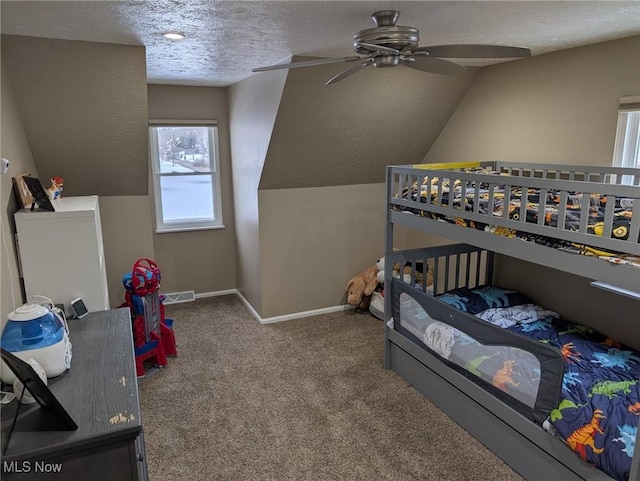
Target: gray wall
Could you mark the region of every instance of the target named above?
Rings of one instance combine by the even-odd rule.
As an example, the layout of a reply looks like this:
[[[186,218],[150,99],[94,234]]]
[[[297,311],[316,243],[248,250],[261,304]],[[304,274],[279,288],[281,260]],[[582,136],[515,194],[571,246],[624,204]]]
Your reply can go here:
[[[162,293],[191,290],[199,294],[234,289],[236,285],[236,250],[231,157],[230,152],[228,103],[227,89],[208,87],[189,87],[158,85],[148,85],[148,111],[150,119],[189,120],[216,120],[218,124],[219,160],[219,167],[222,196],[222,211],[224,228],[208,230],[153,234],[153,242],[156,261],[162,270]]]
[[[262,317],[272,317],[317,309],[330,308],[346,304],[344,288],[350,278],[375,263],[378,258],[384,255],[385,193],[384,183],[292,189],[272,189],[259,191],[260,219],[260,251],[262,259],[263,279]]]
[[[426,162],[477,160],[502,160],[611,166],[613,153],[619,96],[640,94],[640,36],[540,56],[490,67],[483,70],[425,158]],[[639,303],[628,298],[609,294],[589,286],[584,278],[504,257],[499,262],[498,277],[500,284],[529,292],[541,303],[555,309],[568,318],[581,321],[640,348],[640,337],[635,326]]]
[[[38,174],[21,120],[12,83],[3,59],[1,65],[1,116],[0,143],[1,147],[0,156],[10,160],[9,173],[0,176],[0,205],[2,206],[1,223],[2,247],[0,251],[1,264],[0,269],[0,326],[4,326],[8,314],[24,302],[23,294],[19,278],[16,253],[13,234],[15,227],[13,215],[18,208],[13,191],[11,177],[29,171],[34,177]]]

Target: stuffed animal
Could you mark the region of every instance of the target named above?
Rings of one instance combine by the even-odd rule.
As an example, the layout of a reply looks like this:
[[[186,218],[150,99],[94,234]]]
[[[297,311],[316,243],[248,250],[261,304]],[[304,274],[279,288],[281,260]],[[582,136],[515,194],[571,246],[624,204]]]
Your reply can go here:
[[[64,181],[63,177],[55,176],[50,179],[52,184],[51,186],[47,187],[46,192],[51,201],[53,201],[61,198],[61,194],[63,189]]]
[[[367,309],[371,300],[371,296],[378,284],[377,276],[378,270],[375,264],[357,275],[351,278],[347,284],[344,291],[348,293],[347,298],[348,304],[356,306],[362,309]]]

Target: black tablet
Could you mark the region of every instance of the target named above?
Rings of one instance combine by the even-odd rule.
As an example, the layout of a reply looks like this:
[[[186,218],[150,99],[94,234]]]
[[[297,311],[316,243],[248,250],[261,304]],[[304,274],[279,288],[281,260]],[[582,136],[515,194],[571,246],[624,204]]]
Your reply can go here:
[[[0,348],[1,356],[2,359],[15,375],[29,391],[31,395],[38,403],[41,407],[63,423],[67,430],[76,430],[78,426],[46,385],[35,371],[31,365],[19,358],[4,349]],[[20,394],[16,393],[17,397]]]
[[[34,202],[32,205],[31,210],[34,210],[35,203],[37,203],[39,208],[49,211],[55,211],[55,209],[42,185],[38,178],[28,177],[22,177],[32,195]]]

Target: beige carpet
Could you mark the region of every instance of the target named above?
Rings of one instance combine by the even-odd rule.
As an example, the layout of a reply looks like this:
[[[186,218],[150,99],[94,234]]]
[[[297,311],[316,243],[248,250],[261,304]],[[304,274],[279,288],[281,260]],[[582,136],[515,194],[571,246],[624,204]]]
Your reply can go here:
[[[178,357],[170,360],[167,368],[139,382],[148,469],[151,481],[198,480],[414,480],[434,481],[495,480],[514,481],[523,479],[395,374],[383,368],[383,323],[367,313],[348,312],[323,315],[268,325],[259,325],[236,295],[231,295],[166,306],[167,316],[175,321],[174,330],[178,346]]]

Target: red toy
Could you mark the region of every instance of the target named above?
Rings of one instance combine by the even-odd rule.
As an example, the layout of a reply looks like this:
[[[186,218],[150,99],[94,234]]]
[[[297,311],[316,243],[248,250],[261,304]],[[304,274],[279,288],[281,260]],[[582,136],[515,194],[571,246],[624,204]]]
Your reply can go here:
[[[133,335],[135,349],[137,377],[145,377],[144,362],[150,363],[158,367],[163,367],[167,365],[167,356],[173,357],[177,356],[177,352],[173,328],[173,319],[166,319],[161,297],[158,293],[161,279],[161,271],[155,262],[146,258],[141,258],[135,262],[131,272],[123,275],[123,283],[126,289],[124,306],[128,306],[131,310]]]

